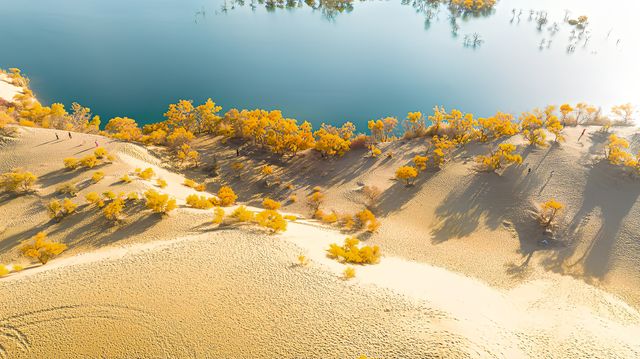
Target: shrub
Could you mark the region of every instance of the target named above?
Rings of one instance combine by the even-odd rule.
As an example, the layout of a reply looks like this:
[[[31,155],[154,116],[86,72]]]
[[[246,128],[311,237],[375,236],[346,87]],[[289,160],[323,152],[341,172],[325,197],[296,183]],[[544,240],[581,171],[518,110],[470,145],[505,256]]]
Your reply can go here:
[[[59,221],[64,217],[76,211],[77,206],[72,201],[66,198],[61,202],[54,199],[47,204],[47,208],[49,212],[50,217]]]
[[[125,204],[123,199],[120,196],[112,201],[103,208],[103,213],[105,217],[109,220],[114,221],[118,221],[120,218],[124,209]]]
[[[381,224],[376,218],[374,214],[368,209],[365,209],[355,214],[360,223],[361,228],[366,227],[367,232],[375,232],[379,228]]]
[[[78,159],[71,157],[69,158],[67,158],[63,159],[64,166],[66,169],[73,170],[79,167],[80,163]]]
[[[354,278],[356,275],[356,271],[354,267],[349,266],[344,269],[343,274],[344,279],[347,280]]]
[[[295,221],[299,218],[297,216],[293,215],[286,215],[283,217],[287,220],[291,221]]]
[[[85,167],[88,168],[92,168],[96,166],[99,162],[96,156],[94,155],[88,155],[86,156],[81,158],[80,160],[80,164]]]
[[[220,199],[222,207],[223,206],[230,206],[234,204],[237,198],[237,196],[231,187],[226,186],[222,186],[219,190],[216,196]]]
[[[19,272],[23,270],[24,268],[23,266],[19,265],[13,265],[12,267],[12,271],[15,272]]]
[[[337,222],[338,220],[338,215],[335,211],[331,211],[333,212],[326,214],[322,214],[320,217],[321,221],[325,223],[332,224]]]
[[[153,212],[158,213],[166,214],[175,209],[176,207],[176,202],[174,198],[169,198],[169,194],[161,194],[151,188],[145,192],[146,204],[147,208],[151,209]]]
[[[153,169],[151,168],[146,168],[146,169],[137,173],[138,177],[144,180],[148,180],[152,178],[155,174]]]
[[[121,181],[125,183],[129,183],[133,181],[132,180],[128,174],[123,175],[120,179]]]
[[[206,185],[203,183],[199,184],[194,188],[194,189],[199,192],[202,192],[206,190]]]
[[[85,197],[87,203],[98,206],[98,207],[102,207],[104,206],[104,202],[103,201],[100,197],[98,193],[94,192],[91,192],[85,195]]]
[[[306,256],[302,255],[299,255],[297,259],[298,259],[298,264],[301,266],[306,266],[308,264],[308,260]]]
[[[307,198],[307,203],[308,205],[314,212],[318,210],[321,204],[324,200],[324,194],[318,190],[316,192],[314,188],[314,192]]]
[[[224,218],[225,212],[222,208],[218,207],[215,207],[214,210],[214,214],[213,223],[216,224],[220,224],[223,222]]]
[[[276,210],[280,208],[281,207],[281,203],[272,199],[267,197],[267,198],[264,199],[262,203],[264,208],[270,210]]]
[[[0,277],[3,277],[9,274],[9,270],[7,269],[5,265],[0,264]]]
[[[66,183],[61,185],[56,188],[56,192],[61,194],[73,196],[76,196],[79,190],[78,189],[76,183],[72,182],[68,182]]]
[[[550,199],[541,205],[540,210],[540,217],[543,224],[546,227],[550,226],[558,213],[564,208],[564,204],[555,200],[556,199]]]
[[[293,194],[294,195],[289,196],[289,201],[292,203],[296,203],[298,198],[297,199],[297,195]]]
[[[494,171],[511,165],[512,164],[522,164],[522,156],[513,153],[516,149],[516,145],[505,143],[501,143],[498,148],[486,156],[482,154],[475,159],[481,170],[488,171]]]
[[[190,179],[185,178],[183,185],[188,186],[186,187],[194,188],[198,186],[198,184],[194,181]]]
[[[108,155],[107,150],[101,147],[99,147],[95,149],[94,154],[97,159],[101,159],[107,156]]]
[[[422,156],[416,155],[413,159],[414,164],[417,169],[421,171],[423,171],[427,169],[428,156]]]
[[[340,226],[344,229],[344,230],[349,231],[353,230],[355,226],[355,221],[353,216],[346,214],[348,215],[341,215],[339,221]]]
[[[49,260],[63,252],[67,247],[66,245],[48,240],[46,234],[43,232],[39,232],[33,237],[29,243],[24,244],[21,248],[23,255],[28,258],[37,259],[42,265],[46,264]]]
[[[167,184],[166,180],[165,180],[161,178],[157,179],[156,182],[157,186],[161,188],[165,188],[167,185]]]
[[[240,206],[234,210],[231,215],[231,217],[235,219],[239,222],[250,222],[254,220],[254,216],[255,216],[254,212],[250,211],[245,207],[247,206]]]
[[[270,229],[274,233],[282,231],[285,231],[287,227],[287,223],[279,212],[272,210],[268,209],[258,213],[255,217],[258,224],[263,227]]]
[[[265,176],[265,177],[270,175],[273,174],[274,170],[272,166],[268,165],[265,165],[261,168],[260,173],[261,175]]]
[[[196,194],[192,194],[188,196],[187,195],[186,201],[187,205],[193,208],[202,209],[209,209],[213,207],[214,206],[214,202],[217,202],[217,198],[213,197],[210,199],[204,196],[199,196]]]
[[[415,167],[409,166],[401,166],[403,167],[399,167],[396,171],[396,178],[397,178],[404,181],[407,186],[412,185],[415,181],[416,176],[417,178],[418,173],[417,169]]]
[[[13,193],[27,192],[32,190],[37,178],[33,173],[19,169],[15,169],[10,172],[0,174],[0,189],[4,191],[15,192]]]
[[[92,178],[92,182],[95,183],[99,182],[101,180],[105,177],[105,173],[101,171],[97,171],[93,173]]]
[[[359,242],[357,238],[351,237],[347,237],[343,246],[333,243],[328,250],[327,249],[329,257],[339,260],[343,262],[359,264],[374,264],[379,262],[380,256],[379,246],[365,246],[359,247]]]
[[[138,193],[136,192],[130,192],[127,196],[127,200],[132,201],[136,201],[140,199],[140,197]]]
[[[116,194],[111,191],[107,191],[103,192],[103,197],[104,197],[108,200],[112,200],[116,198],[117,197]]]

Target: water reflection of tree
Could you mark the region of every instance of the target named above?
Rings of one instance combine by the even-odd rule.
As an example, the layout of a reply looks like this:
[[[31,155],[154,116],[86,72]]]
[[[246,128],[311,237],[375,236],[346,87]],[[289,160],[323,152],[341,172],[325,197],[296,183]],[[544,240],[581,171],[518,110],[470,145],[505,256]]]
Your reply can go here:
[[[488,0],[485,1],[483,6],[479,8],[475,5],[470,8],[463,1],[449,0],[401,0],[401,5],[410,6],[418,13],[425,17],[425,29],[429,28],[433,20],[438,18],[439,11],[446,10],[449,14],[449,19],[452,29],[452,34],[456,35],[459,28],[457,19],[466,19],[472,17],[485,17],[493,14],[495,10],[493,5],[486,5]],[[258,6],[262,6],[268,11],[275,11],[278,9],[293,9],[307,7],[321,12],[325,18],[332,20],[336,18],[339,14],[351,12],[354,8],[353,4],[355,0],[252,0],[248,2],[244,0],[232,0],[224,3],[221,10],[225,12],[238,6],[241,7],[248,5],[255,10]],[[477,0],[470,2],[477,5]]]

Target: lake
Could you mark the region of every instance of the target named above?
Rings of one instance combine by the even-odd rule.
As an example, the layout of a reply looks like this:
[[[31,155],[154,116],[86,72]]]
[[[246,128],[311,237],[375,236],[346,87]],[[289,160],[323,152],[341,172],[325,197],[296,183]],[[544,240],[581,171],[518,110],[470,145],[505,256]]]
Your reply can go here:
[[[498,110],[516,113],[547,104],[582,101],[606,107],[631,101],[638,105],[640,72],[637,62],[640,54],[637,20],[640,6],[636,1],[534,0],[500,0],[492,11],[484,15],[452,17],[446,6],[435,6],[429,1],[359,1],[335,7],[335,0],[323,8],[312,8],[304,2],[292,2],[282,7],[256,2],[173,0],[58,0],[0,0],[0,68],[19,67],[32,79],[32,88],[43,103],[61,102],[68,106],[75,100],[103,117],[103,122],[114,116],[129,116],[142,123],[161,121],[168,104],[183,98],[201,102],[210,97],[226,110],[233,108],[281,109],[285,116],[315,123],[352,121],[361,127],[368,120],[388,116],[404,117],[409,110],[429,112],[437,104],[487,117]],[[567,8],[571,19],[586,14],[589,24],[584,33],[564,21]],[[546,17],[547,21],[539,30],[536,20]]]

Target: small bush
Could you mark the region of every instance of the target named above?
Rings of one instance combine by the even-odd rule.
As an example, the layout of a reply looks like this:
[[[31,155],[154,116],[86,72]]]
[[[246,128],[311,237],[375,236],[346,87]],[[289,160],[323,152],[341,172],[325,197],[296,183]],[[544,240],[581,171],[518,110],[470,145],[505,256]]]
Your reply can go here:
[[[343,272],[343,277],[346,281],[347,280],[354,278],[356,275],[356,271],[354,267],[349,266],[345,268]]]
[[[0,174],[0,190],[4,191],[15,192],[13,193],[27,192],[32,190],[37,178],[33,173],[19,169],[15,169],[10,172]]]
[[[132,201],[136,201],[140,199],[140,197],[138,193],[136,192],[130,192],[127,196],[127,200]]]
[[[79,167],[80,163],[78,159],[70,157],[71,158],[67,158],[63,159],[64,166],[66,169],[73,170]]]
[[[417,178],[418,173],[417,169],[415,167],[409,166],[401,166],[403,167],[399,167],[396,171],[396,178],[397,178],[404,181],[407,186],[412,185],[415,181],[416,176]]]
[[[105,176],[105,173],[101,171],[97,171],[93,173],[92,178],[91,178],[93,183],[97,183],[102,180]]]
[[[379,262],[380,256],[379,246],[365,246],[359,247],[359,242],[357,238],[351,237],[346,237],[343,247],[334,243],[329,246],[331,247],[327,250],[329,257],[348,263],[361,264],[374,264]]]
[[[194,189],[199,192],[202,192],[206,190],[206,185],[202,183],[200,184],[198,184]]]
[[[220,224],[223,222],[224,218],[225,212],[222,208],[218,207],[215,207],[214,210],[214,214],[213,223],[216,224]]]
[[[246,206],[240,206],[234,210],[231,215],[231,217],[235,219],[239,222],[250,222],[254,220],[255,213],[247,209]]]
[[[61,185],[56,188],[56,192],[60,194],[68,195],[73,196],[75,197],[79,191],[75,182],[68,182],[66,183]]]
[[[67,198],[66,198],[61,202],[54,199],[48,203],[47,207],[49,214],[52,219],[61,220],[62,218],[75,212],[77,205]]]
[[[151,168],[146,168],[146,169],[137,173],[138,177],[144,180],[150,180],[155,174],[154,170]]]
[[[365,209],[355,214],[359,222],[361,228],[366,227],[367,232],[376,232],[379,228],[381,224],[376,218],[374,214],[368,209]]]
[[[217,196],[220,200],[221,207],[222,206],[229,206],[233,205],[238,197],[237,196],[231,187],[226,186],[222,186],[219,190],[217,194]]]
[[[293,194],[294,195],[289,196],[289,201],[292,203],[296,203],[298,199],[297,195]]]
[[[103,192],[103,197],[108,200],[113,200],[117,197],[115,193],[111,191],[107,191]]]
[[[309,262],[306,256],[302,255],[299,255],[297,259],[298,259],[298,264],[301,266],[306,266],[308,263]]]
[[[314,192],[307,198],[307,203],[308,205],[314,212],[318,210],[321,204],[324,200],[324,194],[318,190],[316,192],[314,188]]]
[[[198,185],[199,184],[192,180],[191,179],[185,178],[183,185],[184,185],[191,188],[196,188]]]
[[[12,267],[12,271],[15,272],[19,272],[23,270],[24,268],[23,266],[19,265],[13,265]]]
[[[108,155],[108,154],[107,150],[101,147],[99,147],[95,149],[94,154],[97,159],[102,159]]]
[[[338,220],[338,214],[334,211],[330,212],[332,213],[323,213],[320,217],[320,218],[323,223],[332,224],[337,222]]]
[[[199,196],[196,194],[190,194],[186,199],[187,205],[193,208],[202,209],[209,209],[213,207],[214,203],[218,201],[217,198],[213,197],[211,199],[204,196]]]
[[[120,197],[118,197],[105,206],[102,211],[106,219],[112,221],[116,221],[120,220],[125,205],[124,200]]]
[[[161,178],[157,179],[156,182],[157,186],[161,188],[165,188],[167,185],[167,184],[166,180],[165,180]]]
[[[270,210],[276,210],[280,208],[281,207],[281,203],[276,201],[268,197],[264,199],[262,203],[264,208]]]
[[[9,274],[9,271],[5,265],[0,264],[0,277],[3,277]]]
[[[263,227],[270,229],[274,233],[282,231],[285,231],[287,227],[287,223],[279,212],[272,210],[267,209],[257,214],[255,218],[258,224]]]
[[[31,239],[29,243],[24,244],[21,248],[23,255],[28,258],[37,259],[42,265],[46,264],[49,260],[63,252],[67,247],[66,245],[48,240],[46,234],[43,232],[39,232]]]
[[[92,168],[96,166],[99,162],[96,156],[94,155],[88,155],[86,156],[81,158],[80,160],[80,164],[84,167],[88,168]]]
[[[540,217],[541,221],[545,227],[550,226],[558,213],[565,207],[562,203],[555,200],[556,199],[551,199],[543,203],[540,207]]]
[[[95,192],[91,192],[85,195],[85,199],[89,204],[99,206],[97,207],[102,207],[104,206],[104,202],[101,198],[99,194]]]
[[[120,179],[123,183],[128,183],[132,182],[132,181],[131,177],[127,174],[123,175]]]
[[[297,216],[293,215],[286,215],[283,217],[287,220],[291,221],[295,221],[299,218]]]
[[[147,208],[151,209],[153,212],[158,213],[166,214],[175,209],[176,207],[176,202],[174,198],[169,198],[169,194],[161,194],[151,188],[145,192],[146,204]]]

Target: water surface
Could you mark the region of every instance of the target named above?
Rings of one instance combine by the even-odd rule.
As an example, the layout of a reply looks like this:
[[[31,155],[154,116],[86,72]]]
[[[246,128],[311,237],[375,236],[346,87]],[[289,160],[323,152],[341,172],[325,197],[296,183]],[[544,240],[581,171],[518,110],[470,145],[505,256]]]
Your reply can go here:
[[[638,59],[639,51],[638,26],[634,24],[640,6],[635,1],[535,0],[501,0],[489,15],[456,18],[457,31],[452,27],[449,11],[444,7],[434,10],[427,1],[357,1],[340,13],[311,8],[305,2],[291,2],[294,8],[272,8],[259,3],[235,3],[218,0],[57,0],[0,0],[0,36],[2,40],[0,67],[18,66],[31,77],[33,90],[44,103],[78,101],[106,119],[124,114],[141,122],[160,121],[168,103],[184,98],[200,102],[210,97],[224,107],[281,109],[287,116],[316,123],[352,121],[357,124],[384,116],[403,116],[409,111],[429,111],[435,105],[454,107],[483,116],[501,110],[515,113],[550,103],[585,101],[607,107],[640,99]],[[571,9],[570,17],[589,15],[587,47],[582,44],[584,38],[569,40],[571,27],[563,21],[566,9]],[[529,21],[529,9],[547,11],[548,23],[539,31],[534,18]],[[463,43],[476,32],[483,42],[474,48]],[[552,22],[559,22],[559,31],[552,36]],[[523,9],[519,22],[512,9]],[[571,43],[576,44],[575,52],[566,51]]]

